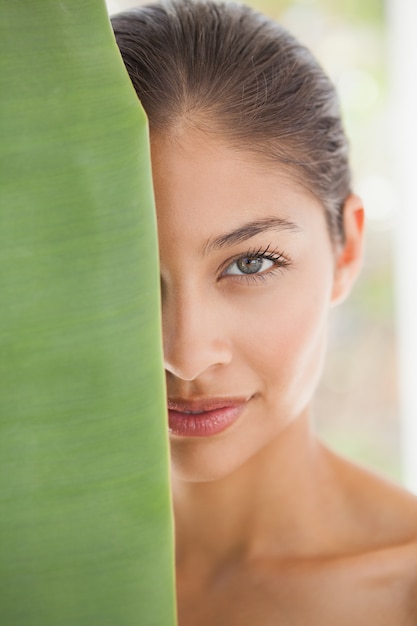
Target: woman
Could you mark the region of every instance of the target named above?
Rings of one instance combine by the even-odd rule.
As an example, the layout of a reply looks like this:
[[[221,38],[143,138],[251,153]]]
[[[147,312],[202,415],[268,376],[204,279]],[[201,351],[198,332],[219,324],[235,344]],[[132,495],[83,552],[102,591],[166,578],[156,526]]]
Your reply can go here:
[[[135,88],[149,118],[152,163],[159,236],[163,326],[176,531],[179,626],[312,625],[320,626],[417,624],[417,505],[415,497],[337,456],[316,439],[311,427],[311,402],[322,368],[329,310],[347,295],[361,264],[364,214],[360,199],[351,192],[346,143],[333,87],[309,52],[280,27],[244,6],[185,1],[152,5],[113,18],[116,39]]]

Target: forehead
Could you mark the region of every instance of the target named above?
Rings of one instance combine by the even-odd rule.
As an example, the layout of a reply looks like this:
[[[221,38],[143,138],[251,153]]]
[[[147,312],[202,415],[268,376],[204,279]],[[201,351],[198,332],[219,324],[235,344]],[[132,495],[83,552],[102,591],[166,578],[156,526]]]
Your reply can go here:
[[[310,219],[320,219],[325,223],[324,210],[319,201],[283,166],[266,161],[247,151],[239,150],[218,139],[199,132],[187,130],[176,134],[151,134],[151,156],[158,223],[173,230],[180,228],[208,235],[237,227],[244,220],[268,218],[272,216],[290,220],[303,228]]]

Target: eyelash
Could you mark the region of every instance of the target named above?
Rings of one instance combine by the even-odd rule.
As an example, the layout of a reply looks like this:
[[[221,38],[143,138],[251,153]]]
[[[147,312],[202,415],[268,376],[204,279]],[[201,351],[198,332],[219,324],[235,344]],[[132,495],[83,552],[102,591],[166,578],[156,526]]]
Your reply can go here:
[[[229,277],[240,282],[243,280],[248,284],[263,282],[277,273],[277,271],[281,271],[286,268],[291,264],[291,260],[286,254],[271,250],[271,243],[266,248],[262,247],[255,249],[249,249],[246,253],[237,255],[233,258],[228,260],[221,272],[220,278]],[[275,264],[271,268],[263,272],[248,274],[225,274],[225,271],[238,261],[245,258],[254,259],[260,258],[272,261]]]

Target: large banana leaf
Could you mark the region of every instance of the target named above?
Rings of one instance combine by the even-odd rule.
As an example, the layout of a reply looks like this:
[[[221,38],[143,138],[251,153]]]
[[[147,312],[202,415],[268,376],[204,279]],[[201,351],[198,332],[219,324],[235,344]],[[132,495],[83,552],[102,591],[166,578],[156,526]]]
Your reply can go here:
[[[174,622],[171,508],[168,485],[168,457],[160,327],[158,261],[149,161],[146,119],[133,92],[118,53],[102,0],[0,0],[0,174],[1,196],[0,225],[0,622],[1,626],[171,626]]]

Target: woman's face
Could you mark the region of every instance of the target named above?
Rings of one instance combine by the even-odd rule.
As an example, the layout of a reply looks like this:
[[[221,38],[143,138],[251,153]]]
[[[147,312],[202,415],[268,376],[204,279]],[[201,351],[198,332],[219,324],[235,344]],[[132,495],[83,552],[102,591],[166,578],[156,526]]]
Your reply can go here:
[[[328,232],[323,208],[314,197],[277,166],[267,166],[249,154],[244,154],[194,131],[185,131],[176,139],[154,136],[151,140],[153,173],[159,236],[165,366],[170,418],[170,431],[173,471],[178,477],[192,481],[207,481],[226,475],[262,450],[297,418],[306,412],[321,372],[329,307],[332,301],[335,270],[335,258]]]

